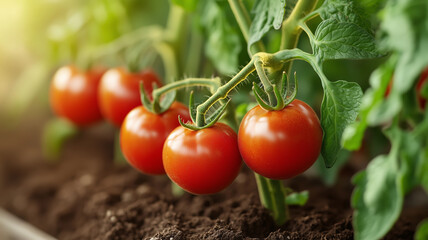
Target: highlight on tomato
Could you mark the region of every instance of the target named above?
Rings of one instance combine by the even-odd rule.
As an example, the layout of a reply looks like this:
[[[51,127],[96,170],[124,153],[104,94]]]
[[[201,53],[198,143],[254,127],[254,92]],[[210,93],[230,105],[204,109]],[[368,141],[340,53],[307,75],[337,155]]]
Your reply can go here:
[[[130,111],[123,122],[120,133],[120,143],[123,154],[127,160],[133,167],[146,174],[164,174],[165,172],[162,160],[162,151],[165,140],[172,130],[179,126],[178,115],[185,121],[190,121],[188,109],[186,106],[178,102],[174,102],[168,110],[160,114],[156,114],[149,111],[143,106],[139,106]]]
[[[289,179],[302,173],[308,169],[317,159],[320,154],[323,134],[319,119],[311,107],[302,101],[296,99],[280,111],[269,111],[262,108],[259,105],[250,110],[244,117],[240,125],[238,136],[239,149],[244,161],[250,169],[265,177],[273,179]]]
[[[68,120],[78,126],[86,126],[102,120],[102,118],[98,103],[97,90],[103,70],[99,69],[95,69],[87,71],[83,71],[72,65],[60,67],[54,75],[50,87],[50,101],[51,107],[55,114]]]
[[[170,179],[182,188],[187,191],[194,194],[210,194],[218,192],[230,185],[239,173],[242,163],[240,154],[238,149],[237,136],[235,132],[228,126],[222,123],[215,123],[213,126],[199,130],[191,130],[181,126],[177,127],[168,137],[165,142],[163,150],[163,162],[166,172]]]
[[[140,92],[139,85],[142,80],[144,87],[150,97],[153,89],[153,84],[156,84],[159,88],[162,84],[157,75],[151,70],[147,70],[136,73],[132,73],[123,68],[112,68],[105,73],[102,77],[99,88],[99,102],[102,115],[110,122],[119,128],[127,114],[134,108],[141,105],[140,98]]]

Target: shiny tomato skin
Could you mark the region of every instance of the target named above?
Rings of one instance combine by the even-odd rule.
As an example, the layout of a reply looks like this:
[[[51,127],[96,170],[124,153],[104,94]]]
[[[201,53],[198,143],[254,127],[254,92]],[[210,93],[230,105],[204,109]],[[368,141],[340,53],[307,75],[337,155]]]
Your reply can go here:
[[[428,67],[422,72],[421,76],[420,76],[416,86],[416,90],[417,98],[420,109],[425,110],[426,103],[426,99],[421,95],[422,86],[428,82]]]
[[[131,73],[123,68],[112,68],[104,74],[101,80],[99,88],[99,102],[102,115],[110,122],[119,128],[127,114],[134,108],[141,105],[139,87],[140,81],[142,81],[147,92],[150,96],[153,89],[153,83],[156,83],[160,88],[161,84],[159,79],[153,71],[148,70],[138,73]]]
[[[144,173],[156,175],[165,173],[162,161],[162,151],[165,140],[171,131],[172,131],[179,125],[178,118],[179,115],[184,122],[190,121],[188,109],[186,106],[178,102],[174,102],[169,110],[159,115],[150,112],[142,106],[139,106],[130,111],[123,122],[120,133],[120,143],[123,154],[129,163],[135,168]]]
[[[59,116],[67,119],[76,125],[83,127],[97,122],[103,119],[102,118],[98,103],[97,91],[102,73],[101,69],[84,72],[79,70],[74,66],[70,65],[59,68],[55,74],[50,86],[50,101],[51,107],[55,114]]]
[[[238,138],[239,148],[244,161],[250,169],[265,177],[273,179],[289,179],[302,173],[314,164],[320,153],[323,134],[319,119],[313,109],[305,103],[296,99],[283,109],[278,111],[268,111],[263,109],[259,106],[253,107],[244,117],[239,127]]]
[[[166,172],[170,179],[185,190],[194,194],[212,194],[220,191],[230,185],[239,173],[242,163],[237,144],[237,135],[230,127],[222,123],[217,123],[211,127],[196,131],[179,126],[170,134],[165,142],[163,150],[163,161]]]

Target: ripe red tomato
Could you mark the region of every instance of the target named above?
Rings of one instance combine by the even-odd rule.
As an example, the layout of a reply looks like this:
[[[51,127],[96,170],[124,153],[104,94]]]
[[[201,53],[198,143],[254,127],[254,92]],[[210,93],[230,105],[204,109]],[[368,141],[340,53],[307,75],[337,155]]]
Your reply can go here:
[[[102,73],[100,70],[94,70],[86,72],[80,71],[74,66],[63,66],[56,72],[50,86],[50,101],[52,109],[56,114],[69,120],[79,126],[86,126],[96,122],[102,119],[98,104],[97,93],[98,86]]]
[[[103,75],[99,88],[99,102],[102,114],[105,118],[119,128],[127,114],[134,108],[141,105],[140,98],[139,85],[140,81],[143,81],[144,87],[149,95],[152,93],[153,87],[153,83],[157,83],[157,87],[162,85],[159,79],[153,71],[149,70],[139,73],[130,73],[126,70],[122,68],[114,68],[109,70]]]
[[[417,83],[416,88],[417,91],[416,91],[418,103],[420,108],[423,110],[425,109],[426,103],[426,99],[421,95],[421,91],[423,86],[427,81],[428,83],[428,66],[422,73]]]
[[[278,111],[268,111],[263,109],[259,106],[253,107],[244,117],[239,128],[238,139],[239,149],[244,161],[250,169],[265,177],[273,179],[287,179],[293,177],[302,173],[310,167],[316,160],[320,153],[323,134],[319,119],[313,109],[305,103],[296,99],[283,109]]]
[[[178,127],[170,134],[165,142],[163,150],[163,161],[166,173],[172,181],[187,191],[196,194],[212,194],[220,191],[232,183],[238,174],[242,163],[238,148],[236,133],[227,125],[221,123],[217,123],[211,127],[196,131],[190,130],[181,126]]]
[[[123,122],[120,133],[120,143],[123,154],[129,163],[135,168],[146,174],[164,174],[165,172],[162,161],[162,150],[165,140],[171,131],[179,126],[178,117],[179,116],[185,121],[190,121],[190,118],[188,110],[186,106],[175,101],[170,108],[170,109],[163,113],[158,115],[150,112],[142,106],[139,106],[130,111]]]

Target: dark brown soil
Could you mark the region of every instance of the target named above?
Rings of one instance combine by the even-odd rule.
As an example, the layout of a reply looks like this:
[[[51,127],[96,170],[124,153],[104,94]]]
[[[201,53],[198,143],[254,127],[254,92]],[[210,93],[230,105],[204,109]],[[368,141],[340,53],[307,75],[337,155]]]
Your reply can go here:
[[[352,190],[350,178],[354,172],[349,166],[341,174],[338,183],[333,187],[326,187],[317,177],[301,176],[285,183],[296,191],[309,190],[310,194],[309,202],[304,207],[290,206],[291,220],[280,228],[276,227],[266,210],[260,206],[253,175],[245,168],[231,186],[221,193],[208,196],[197,196],[186,194],[179,198],[172,196],[168,178],[142,175],[128,166],[114,166],[112,162],[113,131],[105,125],[86,130],[67,144],[60,163],[49,163],[43,160],[39,139],[41,131],[35,122],[12,132],[3,130],[0,134],[0,205],[20,217],[41,229],[61,239],[244,239],[353,239],[352,220],[352,211],[349,204]],[[412,239],[416,225],[422,219],[428,215],[428,206],[407,206],[400,219],[386,239]]]

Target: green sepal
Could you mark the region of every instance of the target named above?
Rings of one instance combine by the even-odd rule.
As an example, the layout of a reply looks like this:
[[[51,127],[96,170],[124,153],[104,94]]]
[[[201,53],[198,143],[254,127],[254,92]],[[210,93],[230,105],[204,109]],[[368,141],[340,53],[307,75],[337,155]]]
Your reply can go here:
[[[219,108],[215,110],[215,112],[205,119],[206,125],[204,128],[206,127],[210,127],[216,123],[222,116],[225,111],[227,106],[231,100],[230,98],[226,103]]]
[[[159,104],[160,108],[160,113],[162,113],[168,110],[175,100],[176,96],[176,91],[171,91],[167,93],[166,93],[164,97],[161,99]]]
[[[175,100],[176,95],[176,91],[171,91],[165,94],[165,95],[160,101],[160,102],[150,100],[146,91],[145,90],[143,82],[140,82],[140,97],[141,101],[145,108],[151,112],[156,114],[160,114],[168,110],[172,104]],[[157,84],[153,82],[153,91],[157,89]]]
[[[274,93],[274,94],[276,98],[276,106],[275,106],[271,109],[276,110],[280,110],[284,108],[285,107],[284,104],[284,99],[280,91],[276,85],[273,85]]]
[[[186,128],[192,130],[196,131],[202,129],[191,123],[184,123],[181,118],[182,117],[178,116],[178,120],[181,126]]]
[[[139,85],[140,89],[140,98],[143,105],[147,110],[152,111],[153,107],[153,105],[151,101],[148,97],[147,92],[145,91],[143,82],[141,81]]]
[[[264,100],[262,96],[266,94],[265,93],[254,81],[253,84],[253,90],[256,100],[261,107],[266,110],[271,111],[274,109]]]
[[[259,87],[254,81],[253,84],[253,91],[256,99],[260,106],[264,109],[270,111],[282,110],[284,108],[294,100],[297,94],[297,90],[298,84],[296,72],[294,74],[294,86],[290,85],[290,82],[285,72],[284,72],[280,83],[281,87],[279,89],[274,83],[273,87],[274,93],[276,100],[276,106],[271,106],[262,96],[266,96],[266,92]]]
[[[295,71],[294,74],[294,86],[290,86],[290,82],[285,72],[284,71],[283,75],[286,79],[286,88],[283,88],[284,107],[291,103],[295,98],[297,96],[298,84],[297,75]],[[283,80],[284,82],[284,78],[283,76]]]
[[[212,114],[207,118],[206,119],[206,124],[203,126],[197,126],[191,123],[184,123],[181,119],[179,116],[178,118],[180,125],[191,130],[195,130],[195,131],[211,127],[212,126],[221,118],[226,109],[229,102],[230,102],[230,98],[224,105],[219,108]]]
[[[196,121],[196,113],[197,115],[196,106],[194,104],[194,92],[192,91],[190,92],[189,103],[189,110],[191,119],[194,124]]]

